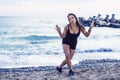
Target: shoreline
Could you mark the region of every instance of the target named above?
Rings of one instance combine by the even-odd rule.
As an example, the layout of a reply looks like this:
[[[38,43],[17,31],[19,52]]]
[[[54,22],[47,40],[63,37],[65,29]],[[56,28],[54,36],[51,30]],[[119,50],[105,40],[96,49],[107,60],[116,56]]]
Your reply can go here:
[[[99,60],[93,59],[89,59],[87,60],[80,61],[76,64],[72,65],[72,68],[90,68],[95,67],[106,66],[117,63],[120,63],[120,60],[116,59],[97,59]],[[36,67],[32,66],[30,67],[22,67],[8,68],[0,68],[0,72],[26,72],[39,71],[44,71],[55,70],[56,68],[56,66],[40,66]],[[67,66],[64,66],[63,69],[67,69]]]
[[[93,67],[106,66],[113,63],[117,63],[120,62],[120,60],[116,59],[97,59],[99,60],[93,59],[89,59],[87,60],[80,61],[76,64],[72,65],[73,68],[79,68],[77,67],[82,68],[88,68]],[[29,67],[17,67],[13,68],[15,67],[11,68],[0,68],[0,72],[23,72],[36,71],[42,71],[55,70],[56,68],[56,66],[39,66],[37,67],[31,66]],[[67,66],[66,66],[64,67],[63,68],[63,69],[67,69]]]
[[[0,68],[0,80],[31,80],[29,79],[34,80],[64,80],[62,79],[67,80],[69,80],[68,78],[70,78],[70,80],[86,80],[90,79],[88,80],[111,80],[109,79],[116,80],[120,80],[120,60],[114,59],[103,59],[99,60],[88,60],[80,61],[79,63],[72,66],[75,73],[75,75],[68,77],[67,75],[69,70],[68,69],[65,65],[65,67],[63,67],[63,73],[61,74],[57,72],[55,68],[57,67],[55,66],[47,66],[31,67],[14,68]]]
[[[44,55],[26,55],[24,56],[22,55],[16,58],[10,57],[8,56],[10,55],[4,56],[5,55],[1,56],[3,55],[0,56],[1,58],[4,57],[6,58],[4,59],[5,58],[1,59],[0,60],[0,68],[17,68],[28,67],[32,67],[47,66],[57,66],[64,58],[64,54],[60,54],[56,55],[57,54],[53,55],[55,54],[52,55],[48,54],[46,56],[46,54]],[[77,52],[73,58],[72,61],[72,65],[78,64],[80,61],[89,60],[94,59],[94,60],[109,59],[118,59],[118,60],[120,59],[119,56],[120,56],[118,52],[113,53],[111,52],[99,53],[101,52],[95,53],[79,53]],[[48,59],[49,57],[49,61]]]

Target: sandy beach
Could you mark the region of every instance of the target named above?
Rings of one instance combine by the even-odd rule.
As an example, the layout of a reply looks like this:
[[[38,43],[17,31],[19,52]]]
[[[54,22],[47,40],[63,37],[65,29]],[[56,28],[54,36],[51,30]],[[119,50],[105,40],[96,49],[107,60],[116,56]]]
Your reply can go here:
[[[64,66],[63,71],[62,73],[58,73],[55,68],[57,66],[50,66],[38,67],[34,67],[18,68],[0,68],[0,80],[120,80],[120,62],[119,60],[103,59],[101,60],[88,60],[82,61],[75,65],[73,65],[73,69],[75,73],[75,75],[71,76],[67,76],[68,74],[68,70],[66,66],[65,68]]]

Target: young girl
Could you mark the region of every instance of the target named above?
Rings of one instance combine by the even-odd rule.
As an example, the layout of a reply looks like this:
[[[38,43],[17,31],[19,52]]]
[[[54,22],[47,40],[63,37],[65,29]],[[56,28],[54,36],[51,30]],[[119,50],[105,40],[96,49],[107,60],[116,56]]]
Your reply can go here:
[[[62,73],[62,67],[67,64],[68,68],[69,68],[69,72],[68,76],[74,75],[74,73],[72,69],[72,65],[71,60],[73,58],[75,51],[77,43],[77,39],[81,32],[87,37],[90,35],[91,31],[91,30],[94,26],[94,24],[93,20],[90,26],[88,31],[86,31],[84,27],[81,25],[80,25],[78,20],[75,14],[71,13],[69,13],[67,17],[69,22],[69,24],[67,24],[64,28],[63,34],[61,31],[60,27],[57,25],[56,24],[56,29],[59,34],[59,35],[62,39],[63,50],[65,55],[65,60],[63,60],[61,64],[56,68],[58,72]]]

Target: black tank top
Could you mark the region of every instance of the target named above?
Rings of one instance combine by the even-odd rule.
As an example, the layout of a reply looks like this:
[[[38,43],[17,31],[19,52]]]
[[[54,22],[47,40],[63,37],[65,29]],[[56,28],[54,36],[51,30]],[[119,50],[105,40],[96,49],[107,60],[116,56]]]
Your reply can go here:
[[[72,45],[76,45],[78,36],[80,35],[80,27],[78,32],[79,33],[75,34],[70,33],[70,28],[69,30],[70,26],[68,24],[68,29],[65,37],[62,42],[64,44]]]

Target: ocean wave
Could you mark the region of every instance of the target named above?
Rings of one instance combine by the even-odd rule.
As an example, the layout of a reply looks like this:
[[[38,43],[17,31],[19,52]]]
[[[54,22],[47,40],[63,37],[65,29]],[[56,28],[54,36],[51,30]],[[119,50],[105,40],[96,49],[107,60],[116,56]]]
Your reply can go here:
[[[5,35],[9,33],[6,32],[0,32],[0,35]]]
[[[88,53],[101,52],[116,52],[112,49],[108,48],[100,48],[98,49],[92,49],[80,51],[81,50],[76,50],[77,53]]]
[[[88,39],[96,39],[94,40],[106,39],[116,38],[120,37],[120,35],[103,35],[105,36],[101,35],[97,36],[99,35],[93,35]]]
[[[30,44],[41,44],[42,42],[42,44],[47,42],[45,41],[31,41]]]
[[[12,37],[12,39],[18,39],[31,40],[46,40],[59,39],[59,37],[53,36],[43,36],[33,35],[29,35],[31,36],[18,37]]]

